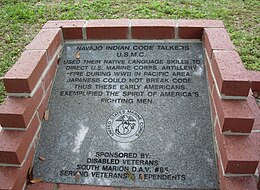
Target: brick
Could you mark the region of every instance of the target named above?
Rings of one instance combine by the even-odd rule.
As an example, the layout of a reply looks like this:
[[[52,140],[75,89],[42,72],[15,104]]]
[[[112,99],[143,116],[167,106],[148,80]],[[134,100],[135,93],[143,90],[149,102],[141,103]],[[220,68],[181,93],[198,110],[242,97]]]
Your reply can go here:
[[[204,46],[210,58],[211,58],[212,52],[214,50],[235,50],[235,48],[233,44],[230,39],[229,35],[226,30],[225,28],[205,28],[204,31],[203,38]]]
[[[30,50],[26,50],[28,51],[23,52],[21,56],[15,64],[6,74],[3,79],[6,90],[9,93],[31,93],[38,81],[47,65],[47,60],[46,51],[38,50],[34,51]]]
[[[203,29],[206,28],[215,28],[217,27],[224,28],[224,25],[222,21],[220,20],[179,20],[178,22],[179,34],[179,38],[184,39],[202,39]]]
[[[22,98],[8,97],[0,107],[0,123],[2,127],[11,128],[27,128],[28,125],[31,120],[31,119],[39,105],[42,99],[43,93],[43,88],[40,86],[35,93],[33,97],[29,98]]]
[[[205,59],[205,63],[207,75],[207,79],[209,80],[207,80],[210,91],[211,94],[215,83],[210,69],[209,63],[207,59]]]
[[[37,116],[38,115],[35,115],[26,131],[22,131],[2,130],[0,133],[0,143],[1,141],[0,148],[0,163],[21,165],[25,157],[31,143],[36,133],[39,126],[40,122]]]
[[[254,97],[251,95],[249,95],[248,98],[248,104],[252,114],[254,118],[254,121],[253,130],[260,130],[260,108],[257,104],[255,97]]]
[[[71,185],[63,184],[59,184],[58,190],[119,190],[119,188],[110,187],[94,186],[78,185]]]
[[[84,25],[86,22],[85,20],[56,20],[54,21],[48,21],[43,27],[44,29],[49,28],[61,28],[62,30],[63,35],[64,39],[83,39],[83,34],[82,30]]]
[[[51,89],[51,85],[48,90],[46,92],[42,102],[38,109],[39,116],[40,120],[42,120],[44,116],[45,112],[47,109],[48,104],[51,93],[52,87]]]
[[[250,88],[250,82],[248,77],[247,72],[237,52],[235,51],[214,51],[211,63],[212,63],[212,68],[218,87],[219,90],[222,95],[233,96],[248,96]]]
[[[79,23],[81,24],[74,24],[73,26],[69,25],[64,25],[60,28],[62,28],[63,36],[64,39],[83,39],[83,26],[85,23],[85,21],[83,22],[83,21]]]
[[[259,155],[257,155],[256,150],[260,150],[259,135],[256,133],[251,133],[250,135],[246,136],[237,136],[225,135],[221,134],[220,130],[218,126],[215,127],[217,141],[220,152],[221,160],[223,164],[224,170],[225,173],[230,174],[254,174],[256,170],[257,166],[259,162]]]
[[[46,50],[48,55],[49,60],[51,60],[53,57],[56,51],[62,42],[62,32],[60,28],[53,28],[49,29],[42,29],[36,36],[29,45],[26,46],[26,49],[29,50]]]
[[[239,177],[227,177],[223,176],[223,172],[222,168],[220,164],[220,160],[218,159],[219,178],[220,185],[220,189],[223,190],[255,190],[257,189],[256,184],[256,180],[255,176]]]
[[[57,68],[58,62],[59,62],[58,57],[57,55],[53,62],[46,74],[42,80],[44,89],[47,90],[47,89],[51,83],[54,79]]]
[[[75,28],[80,27],[81,27],[87,22],[84,20],[50,20],[48,21],[44,24],[43,29],[57,28],[61,28],[66,26],[67,27]]]
[[[256,181],[255,177],[238,177],[230,178],[224,177],[220,180],[221,186],[221,190],[257,190]]]
[[[259,190],[260,188],[260,176],[258,176],[258,181],[257,186]],[[260,164],[259,162],[258,169],[258,175],[260,175]],[[259,157],[260,159],[260,154]]]
[[[203,29],[204,28],[196,27],[179,27],[179,34],[178,34],[180,39],[202,39]]]
[[[117,20],[109,19],[106,19],[102,20],[89,20],[87,23],[86,34],[87,32],[87,39],[95,39],[99,40],[104,39],[127,39],[128,37],[128,30],[129,22],[131,22],[127,19],[115,19]]]
[[[248,71],[248,75],[250,79],[251,83],[251,87],[252,91],[254,91],[259,92],[259,96],[260,96],[260,71]]]
[[[216,115],[215,106],[211,95],[210,98],[210,103],[211,113],[212,125],[212,127],[215,121],[216,117]]]
[[[83,36],[82,27],[78,28],[74,28],[63,26],[65,27],[62,27],[63,36],[65,40],[70,39],[83,39]]]
[[[28,158],[25,162],[22,167],[18,168],[19,167],[0,167],[0,189],[3,190],[21,190],[27,180],[28,171],[31,166],[35,151],[32,147],[29,154],[28,157]]]
[[[52,183],[47,183],[43,182],[45,183],[32,184],[28,184],[26,188],[26,190],[55,190],[55,189],[57,185]]]
[[[210,98],[209,96],[211,107],[211,116],[212,122],[213,124],[216,118],[216,114],[214,102],[212,96],[212,92],[214,88],[214,83],[215,83],[212,76],[209,66],[208,60],[206,58],[205,60],[205,64],[207,75],[207,79],[209,91]]]
[[[175,25],[175,21],[173,20],[152,19],[151,19],[135,19],[131,21],[131,30],[132,38],[135,39],[174,39],[175,37],[175,31],[174,27]]]
[[[127,188],[122,188],[119,190],[176,190],[176,189],[162,188],[141,188],[135,187],[137,188],[131,187]],[[179,190],[183,190],[185,189],[181,189]],[[187,190],[186,188],[185,190]]]
[[[190,20],[192,19],[181,19],[179,20],[178,21],[178,27],[191,27],[208,28],[223,28],[225,27],[223,21],[219,20],[210,20],[196,19]]]
[[[254,123],[254,119],[253,115],[249,106],[248,100],[225,100],[219,99],[219,97],[217,93],[215,87],[213,90],[213,97],[217,112],[222,132],[227,132],[246,133],[250,133],[253,127]]]

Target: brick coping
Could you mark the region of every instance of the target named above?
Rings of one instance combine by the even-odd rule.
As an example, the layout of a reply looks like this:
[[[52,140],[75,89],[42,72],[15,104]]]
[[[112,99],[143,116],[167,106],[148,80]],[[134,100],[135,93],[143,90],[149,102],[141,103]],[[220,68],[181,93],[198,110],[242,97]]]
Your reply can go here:
[[[60,53],[64,43],[69,43],[75,41],[90,41],[102,42],[102,40],[128,41],[145,40],[202,41],[206,57],[205,61],[211,104],[211,112],[215,136],[216,153],[218,158],[220,190],[239,189],[255,189],[260,188],[259,176],[260,164],[259,166],[260,152],[255,150],[260,150],[260,108],[256,98],[260,96],[260,72],[248,71],[244,68],[243,64],[231,41],[222,21],[218,20],[185,20],[141,19],[120,19],[106,20],[78,20],[48,21],[32,41],[12,68],[6,74],[3,79],[8,96],[0,108],[0,141],[5,143],[0,144],[0,189],[22,189],[26,181],[28,170],[32,163],[38,132],[41,127],[40,123],[43,119],[47,119],[48,102],[56,72]],[[123,188],[67,185],[63,184],[40,183],[28,185],[25,189],[86,189],[101,190],[128,189]]]

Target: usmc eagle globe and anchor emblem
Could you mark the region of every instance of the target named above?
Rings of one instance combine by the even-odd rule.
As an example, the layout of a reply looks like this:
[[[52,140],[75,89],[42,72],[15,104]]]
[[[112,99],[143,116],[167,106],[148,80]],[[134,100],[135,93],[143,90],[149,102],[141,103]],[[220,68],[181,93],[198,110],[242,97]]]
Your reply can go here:
[[[126,109],[124,110],[120,110],[111,114],[107,121],[107,132],[110,137],[114,140],[120,142],[130,142],[135,140],[141,136],[144,130],[144,120],[141,114],[133,110]]]

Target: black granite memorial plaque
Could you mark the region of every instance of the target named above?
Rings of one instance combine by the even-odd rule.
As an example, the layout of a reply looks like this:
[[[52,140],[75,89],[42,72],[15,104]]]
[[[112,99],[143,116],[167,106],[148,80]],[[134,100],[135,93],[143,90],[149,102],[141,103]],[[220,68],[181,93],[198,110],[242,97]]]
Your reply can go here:
[[[49,120],[44,122],[34,164],[34,176],[48,182],[110,186],[193,189],[218,189],[216,173],[216,162],[214,154],[212,128],[209,101],[203,54],[203,48],[201,42],[176,42],[170,41],[136,42],[102,42],[66,43],[64,47],[49,104],[50,116]],[[45,161],[37,158],[44,157]]]

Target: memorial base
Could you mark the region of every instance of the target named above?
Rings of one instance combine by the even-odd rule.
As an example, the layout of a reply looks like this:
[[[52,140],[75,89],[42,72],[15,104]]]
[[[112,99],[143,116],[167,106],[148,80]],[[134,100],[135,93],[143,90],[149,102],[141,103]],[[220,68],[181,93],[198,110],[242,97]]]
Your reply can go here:
[[[42,128],[42,122],[56,116],[49,112],[48,102],[50,94],[56,93],[52,90],[55,74],[57,69],[61,51],[65,43],[72,43],[107,40],[111,41],[118,40],[171,40],[201,40],[204,51],[204,57],[209,93],[212,120],[214,152],[217,156],[219,188],[223,190],[235,189],[239,190],[250,189],[256,189],[259,185],[259,154],[255,154],[260,146],[259,142],[260,119],[259,98],[260,90],[259,86],[260,80],[259,72],[253,71],[246,71],[240,58],[234,47],[222,22],[214,20],[141,20],[118,19],[120,20],[93,20],[87,21],[83,20],[69,21],[48,21],[30,44],[26,48],[17,62],[6,74],[3,79],[8,96],[0,108],[0,121],[1,125],[0,138],[0,189],[21,189],[25,188],[32,189],[96,189],[102,190],[131,189],[131,187],[96,186],[56,183],[49,183],[43,182],[35,184],[29,184],[37,180],[28,179],[28,172],[32,165],[34,156],[35,161],[40,159],[49,162],[45,155],[35,156],[35,149],[38,139],[42,137],[39,132]],[[145,116],[150,112],[157,111],[152,120],[165,112],[160,112],[155,108],[151,110],[147,109],[147,113],[134,107],[130,109],[142,115],[138,121],[144,121],[145,125],[143,133],[132,142],[139,141],[147,131],[150,120]],[[105,109],[107,121],[115,122],[111,116],[111,109]],[[111,136],[104,137],[107,143],[114,141],[118,144]],[[96,110],[99,109],[90,104],[89,109]],[[138,115],[132,115],[136,125]],[[56,160],[65,160],[61,157],[52,157]],[[176,105],[180,109],[185,109],[185,106]],[[75,59],[81,55],[75,53]],[[150,101],[143,101],[141,103],[149,103]],[[143,104],[144,108],[150,104]],[[183,114],[187,118],[192,116]],[[103,126],[105,131],[107,123]],[[161,149],[167,148],[166,144]],[[144,147],[143,153],[147,153]],[[132,175],[128,173],[130,180]],[[75,123],[72,128],[79,124]],[[55,148],[56,144],[50,145]],[[81,140],[80,135],[77,142]],[[170,115],[167,120],[171,120]],[[102,120],[102,116],[97,119]]]

